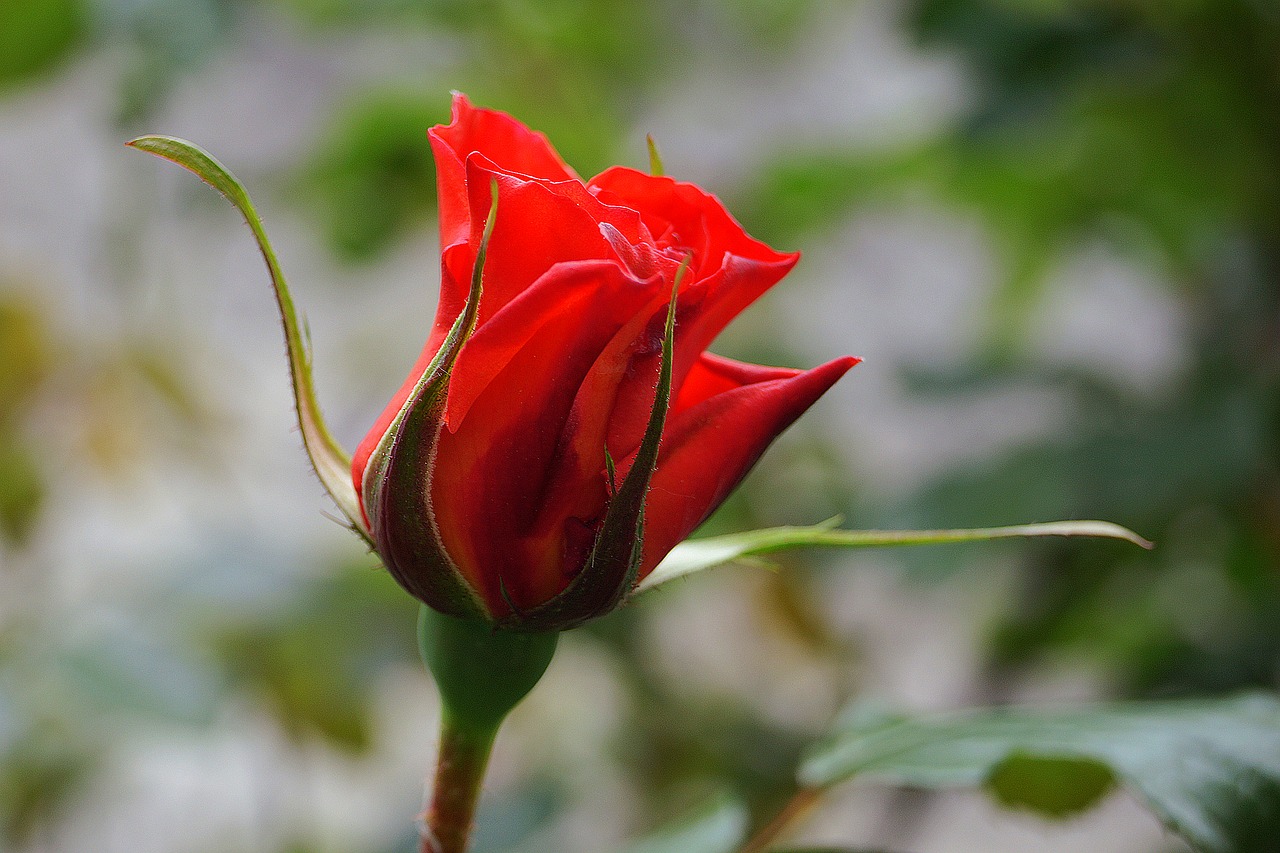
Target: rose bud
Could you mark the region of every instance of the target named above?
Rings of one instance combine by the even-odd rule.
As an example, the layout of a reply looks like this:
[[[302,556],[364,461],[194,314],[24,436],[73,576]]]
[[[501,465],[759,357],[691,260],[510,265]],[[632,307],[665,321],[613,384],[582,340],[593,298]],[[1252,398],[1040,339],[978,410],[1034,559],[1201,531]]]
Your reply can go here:
[[[352,458],[353,482],[372,543],[390,572],[407,591],[437,611],[514,630],[555,631],[581,624],[616,607],[667,552],[689,535],[728,496],[774,438],[794,421],[858,360],[846,356],[808,371],[740,363],[705,351],[730,320],[790,271],[799,255],[779,253],[748,236],[715,197],[691,184],[616,166],[583,183],[544,138],[502,112],[478,109],[456,94],[451,123],[428,132],[438,169],[442,275],[438,310],[422,356]]]

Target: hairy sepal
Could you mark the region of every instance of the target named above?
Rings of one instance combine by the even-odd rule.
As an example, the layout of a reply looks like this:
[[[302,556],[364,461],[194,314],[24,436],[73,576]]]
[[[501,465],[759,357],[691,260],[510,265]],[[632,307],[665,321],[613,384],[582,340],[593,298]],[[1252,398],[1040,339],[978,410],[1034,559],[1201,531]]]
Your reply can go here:
[[[482,290],[483,268],[497,212],[497,182],[492,185],[492,202],[476,257],[468,299],[437,353],[377,445],[364,472],[362,490],[370,517],[375,546],[388,570],[401,586],[429,607],[461,619],[493,621],[493,617],[481,596],[470,584],[444,546],[432,504],[432,474],[440,431],[444,428],[449,382],[461,351],[475,329]]]

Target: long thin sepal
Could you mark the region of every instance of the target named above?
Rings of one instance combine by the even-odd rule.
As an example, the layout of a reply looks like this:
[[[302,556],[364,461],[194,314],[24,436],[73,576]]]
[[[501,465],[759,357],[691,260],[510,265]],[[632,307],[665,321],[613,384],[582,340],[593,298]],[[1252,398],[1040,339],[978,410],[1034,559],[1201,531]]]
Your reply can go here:
[[[646,138],[650,167],[650,175],[661,177],[665,175],[665,171],[662,159],[659,150],[652,134],[648,134]]]
[[[356,531],[369,542],[371,535],[364,521],[350,476],[350,458],[326,427],[315,393],[310,358],[300,329],[296,310],[285,279],[261,221],[246,190],[236,177],[210,154],[195,144],[178,138],[163,136],[143,136],[126,143],[131,147],[162,157],[191,171],[220,193],[240,211],[254,236],[271,278],[284,331],[296,411],[305,449],[322,484]]]
[[[1124,540],[1148,549],[1153,547],[1152,543],[1124,527],[1105,521],[1082,520],[1053,522],[989,528],[909,531],[860,531],[835,529],[831,522],[807,527],[778,527],[685,541],[671,551],[636,589],[637,593],[648,591],[670,580],[724,564],[790,548],[821,547],[869,548],[982,541],[1016,538],[1061,537],[1098,537]]]
[[[477,325],[488,246],[497,220],[498,190],[496,181],[491,186],[492,200],[475,260],[467,302],[435,356],[372,453],[365,471],[362,487],[373,526],[376,549],[394,578],[417,599],[455,617],[490,621],[490,611],[446,550],[434,517],[431,480],[438,437],[444,423],[445,408],[453,367]]]

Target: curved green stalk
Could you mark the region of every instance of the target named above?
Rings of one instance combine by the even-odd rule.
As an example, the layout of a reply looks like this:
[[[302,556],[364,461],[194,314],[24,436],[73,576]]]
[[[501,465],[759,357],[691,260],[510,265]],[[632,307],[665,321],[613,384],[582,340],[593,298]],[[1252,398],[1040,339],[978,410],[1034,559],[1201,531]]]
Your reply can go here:
[[[296,310],[285,279],[261,221],[246,190],[236,177],[209,153],[193,143],[174,137],[150,135],[136,138],[126,145],[171,161],[191,171],[220,193],[240,211],[253,235],[270,275],[283,327],[296,411],[305,448],[321,483],[353,527],[367,542],[371,541],[351,478],[351,459],[327,428],[315,394],[310,357],[300,329]]]

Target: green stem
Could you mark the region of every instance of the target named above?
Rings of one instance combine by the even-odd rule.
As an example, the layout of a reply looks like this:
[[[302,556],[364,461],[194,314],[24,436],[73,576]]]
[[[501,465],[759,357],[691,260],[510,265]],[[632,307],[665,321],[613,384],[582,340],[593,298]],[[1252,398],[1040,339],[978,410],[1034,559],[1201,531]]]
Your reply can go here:
[[[490,753],[497,734],[508,713],[540,679],[554,655],[558,637],[556,633],[522,633],[500,630],[486,623],[447,616],[424,606],[421,610],[418,629],[421,654],[440,691],[442,706],[440,746],[431,801],[425,814],[420,853],[465,853]]]
[[[425,816],[420,853],[465,853],[488,761],[498,728],[475,729],[459,724],[447,713],[442,719],[439,751],[431,800]]]
[[[737,853],[763,853],[775,842],[812,811],[819,801],[823,792],[820,788],[801,787],[797,790],[779,813],[771,820],[757,831]]]

